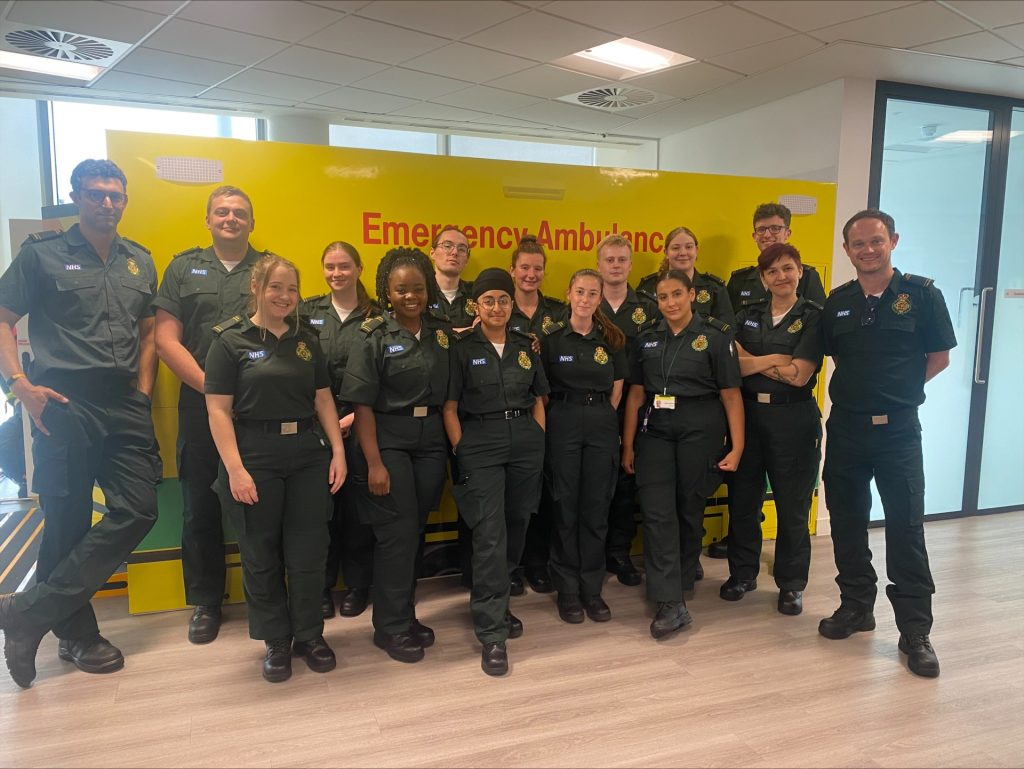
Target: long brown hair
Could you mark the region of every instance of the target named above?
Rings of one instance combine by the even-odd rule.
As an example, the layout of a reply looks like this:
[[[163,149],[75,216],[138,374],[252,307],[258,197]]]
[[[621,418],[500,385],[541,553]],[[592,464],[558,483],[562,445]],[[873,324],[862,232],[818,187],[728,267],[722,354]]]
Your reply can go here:
[[[348,242],[338,240],[330,243],[326,246],[321,257],[321,265],[325,263],[326,256],[335,252],[342,252],[351,258],[356,267],[363,269],[363,264],[361,258],[356,248]],[[369,316],[374,308],[373,303],[360,279],[357,279],[356,289],[357,303],[356,311],[365,316]]]
[[[593,316],[594,323],[604,338],[609,347],[614,351],[621,350],[625,344],[625,335],[603,312],[598,304]],[[604,281],[596,270],[589,268],[582,268],[573,273],[568,284],[568,289],[570,293],[574,284],[580,277],[593,277],[598,281],[603,296]]]
[[[296,333],[298,328],[299,308],[301,301],[301,287],[299,270],[293,262],[279,255],[267,251],[253,266],[251,274],[251,293],[249,298],[248,307],[250,315],[262,310],[263,297],[269,284],[272,273],[278,267],[286,267],[294,272],[299,295],[297,298],[293,321],[290,325],[292,332]]]

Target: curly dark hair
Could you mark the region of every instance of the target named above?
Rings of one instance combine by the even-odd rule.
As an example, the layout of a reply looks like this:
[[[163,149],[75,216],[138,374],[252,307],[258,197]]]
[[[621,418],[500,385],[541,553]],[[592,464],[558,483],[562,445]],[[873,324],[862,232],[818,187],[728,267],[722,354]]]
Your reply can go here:
[[[378,305],[385,311],[389,313],[393,308],[388,298],[388,284],[391,273],[399,267],[412,267],[420,270],[424,277],[427,288],[427,305],[431,306],[439,302],[439,292],[432,264],[428,256],[418,249],[400,247],[389,250],[382,259],[378,266],[376,276],[376,291]]]

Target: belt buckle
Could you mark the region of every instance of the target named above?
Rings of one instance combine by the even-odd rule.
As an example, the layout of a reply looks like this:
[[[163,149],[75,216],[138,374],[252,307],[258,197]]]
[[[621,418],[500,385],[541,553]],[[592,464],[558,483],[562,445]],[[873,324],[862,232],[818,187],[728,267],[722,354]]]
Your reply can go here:
[[[428,406],[414,406],[413,409],[412,416],[422,418],[428,415]]]
[[[504,416],[505,420],[511,420],[517,416],[517,410],[504,410]]]
[[[883,414],[881,415],[871,415],[871,421],[872,425],[885,425],[889,423],[888,415]]]
[[[757,393],[757,397],[756,399],[758,403],[762,403],[771,404],[771,393]]]
[[[292,421],[290,422],[282,422],[280,425],[280,435],[290,435],[297,434],[298,430],[298,421]]]

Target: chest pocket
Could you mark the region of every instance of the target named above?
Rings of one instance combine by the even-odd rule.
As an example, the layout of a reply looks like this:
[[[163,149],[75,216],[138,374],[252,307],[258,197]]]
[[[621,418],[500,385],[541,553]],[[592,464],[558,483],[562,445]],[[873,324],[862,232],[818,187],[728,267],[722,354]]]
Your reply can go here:
[[[55,278],[55,284],[59,292],[80,291],[97,288],[101,281],[101,276],[97,274],[93,275],[85,274],[87,275],[62,275]]]
[[[218,289],[214,280],[193,280],[184,282],[180,289],[180,294],[183,299],[200,295],[214,295],[218,293]]]
[[[93,320],[98,312],[103,312],[105,305],[99,290],[103,278],[99,273],[79,275],[59,275],[55,277],[57,311],[69,324],[85,326]]]
[[[385,355],[382,376],[382,383],[386,388],[402,393],[408,393],[422,388],[426,378],[425,367],[422,352],[407,340],[402,343],[407,348],[403,351]]]
[[[911,333],[916,332],[916,318],[913,314],[899,315],[886,311],[879,314],[878,323],[879,327],[883,329]]]
[[[483,400],[489,402],[495,402],[495,410],[501,405],[496,402],[500,395],[500,384],[501,374],[498,364],[488,358],[488,363],[481,365],[469,365],[466,371],[466,382],[469,388]]]

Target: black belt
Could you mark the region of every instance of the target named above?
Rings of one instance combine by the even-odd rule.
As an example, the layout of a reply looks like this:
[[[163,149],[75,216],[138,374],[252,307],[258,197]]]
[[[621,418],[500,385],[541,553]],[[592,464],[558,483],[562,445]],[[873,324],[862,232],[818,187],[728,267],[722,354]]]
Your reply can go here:
[[[787,404],[807,401],[812,399],[812,393],[805,390],[799,390],[791,393],[787,392],[759,393],[749,392],[743,389],[742,396],[745,400],[758,402],[764,404]]]
[[[605,392],[579,392],[566,391],[562,392],[552,392],[549,396],[550,400],[555,401],[563,401],[586,406],[604,403],[608,401],[610,396]]]
[[[674,397],[680,401],[691,402],[708,401],[721,399],[719,393],[709,393],[704,395],[694,396],[684,396],[668,394],[670,397]],[[653,403],[656,393],[648,392],[646,394],[648,404]]]
[[[531,410],[529,409],[511,409],[509,410],[470,415],[483,420],[493,420],[497,419],[510,420],[529,415]]]
[[[896,409],[891,409],[886,412],[876,414],[855,412],[833,405],[830,414],[836,416],[844,421],[874,426],[904,423],[917,417],[917,407],[908,407]]]
[[[273,434],[288,435],[300,433],[310,429],[318,422],[315,416],[302,419],[288,421],[276,420],[236,419],[235,423],[244,427]]]
[[[379,412],[387,415],[419,417],[420,418],[439,413],[439,407],[435,406],[411,406],[406,408]]]

